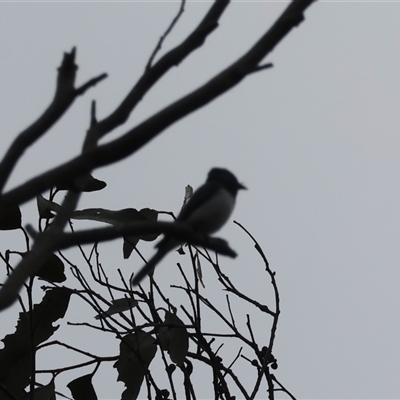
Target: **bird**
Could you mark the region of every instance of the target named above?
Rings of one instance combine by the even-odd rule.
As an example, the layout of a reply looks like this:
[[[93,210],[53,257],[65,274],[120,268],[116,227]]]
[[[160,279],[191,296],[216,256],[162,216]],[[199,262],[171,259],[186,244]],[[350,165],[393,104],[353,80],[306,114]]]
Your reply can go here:
[[[225,168],[212,168],[209,172],[205,183],[196,190],[182,209],[176,221],[186,223],[190,228],[199,233],[209,235],[219,230],[227,222],[233,211],[235,204],[237,194],[239,190],[246,190],[247,188],[239,182],[234,174]],[[132,286],[138,285],[147,274],[154,269],[159,262],[164,258],[167,253],[182,244],[182,242],[167,235],[155,246],[158,249],[154,255],[133,277],[132,282]]]

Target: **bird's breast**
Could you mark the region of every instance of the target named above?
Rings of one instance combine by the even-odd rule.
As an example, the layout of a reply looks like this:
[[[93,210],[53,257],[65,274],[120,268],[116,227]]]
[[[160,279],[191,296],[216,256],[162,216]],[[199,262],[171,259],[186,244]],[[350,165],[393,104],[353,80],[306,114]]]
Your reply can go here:
[[[199,232],[209,234],[216,232],[225,224],[231,215],[235,204],[235,199],[230,192],[224,189],[219,189],[218,193],[214,195],[188,217],[187,221],[193,229]]]

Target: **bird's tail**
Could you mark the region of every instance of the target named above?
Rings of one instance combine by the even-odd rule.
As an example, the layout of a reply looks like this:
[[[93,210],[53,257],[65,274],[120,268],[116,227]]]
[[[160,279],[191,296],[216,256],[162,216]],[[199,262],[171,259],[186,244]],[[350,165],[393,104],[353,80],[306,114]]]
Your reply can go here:
[[[139,284],[147,274],[151,273],[151,272],[156,266],[166,255],[169,251],[176,247],[176,243],[171,241],[164,243],[157,251],[153,257],[135,274],[132,280],[132,285],[135,286]]]

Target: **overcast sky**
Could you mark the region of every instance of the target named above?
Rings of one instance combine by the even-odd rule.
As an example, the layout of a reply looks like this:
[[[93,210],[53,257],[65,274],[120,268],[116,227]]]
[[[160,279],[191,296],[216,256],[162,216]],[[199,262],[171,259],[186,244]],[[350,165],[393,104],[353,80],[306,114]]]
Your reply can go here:
[[[274,63],[274,68],[253,74],[230,92],[171,127],[134,156],[112,166],[94,171],[94,175],[109,184],[105,190],[83,196],[79,207],[125,208],[129,207],[179,211],[185,185],[200,186],[212,166],[230,168],[250,190],[239,194],[234,217],[258,239],[276,273],[283,307],[274,352],[279,362],[277,376],[297,398],[400,398],[400,210],[399,172],[400,168],[400,2],[368,1],[320,1],[309,8],[305,22],[291,32],[265,61]],[[162,1],[154,2],[0,2],[1,92],[0,144],[5,150],[17,133],[30,124],[44,109],[52,98],[56,74],[63,52],[77,45],[78,84],[105,71],[110,77],[76,101],[71,110],[20,162],[7,188],[78,154],[88,123],[91,100],[96,99],[99,119],[109,114],[140,76],[156,43],[179,8],[179,2]],[[199,50],[163,78],[143,101],[125,125],[109,137],[116,137],[174,100],[196,88],[233,61],[255,42],[287,6],[287,1],[233,2],[224,14],[219,27]],[[261,299],[272,291],[267,278],[261,279],[263,267],[247,237],[231,222],[220,232],[240,254],[234,261],[223,259],[224,270]],[[210,7],[210,2],[188,2],[183,17],[163,47],[169,50],[186,36]],[[122,261],[119,242],[104,248],[113,255],[103,261],[107,268],[124,267],[128,272],[140,267],[140,260]],[[110,398],[121,393],[122,384],[112,385],[98,378],[99,398]],[[1,335],[13,332],[18,307],[2,314]],[[24,223],[36,223],[35,203],[24,205]],[[170,272],[161,266],[156,274],[168,281]],[[208,285],[215,276],[204,271]],[[152,251],[151,244],[143,249],[148,256]],[[0,252],[8,249],[2,238]],[[198,393],[204,399],[209,393]]]

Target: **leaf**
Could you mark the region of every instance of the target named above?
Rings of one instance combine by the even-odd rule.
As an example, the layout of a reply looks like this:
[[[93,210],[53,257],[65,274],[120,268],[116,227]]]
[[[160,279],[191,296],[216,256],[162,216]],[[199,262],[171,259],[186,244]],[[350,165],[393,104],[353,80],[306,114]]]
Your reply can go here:
[[[124,224],[139,222],[150,221],[156,222],[158,217],[158,213],[156,210],[145,208],[139,211],[133,208],[129,208],[115,211],[101,208],[94,208],[92,209],[86,209],[74,212],[72,218],[83,220],[93,220],[108,223],[117,226]],[[152,233],[150,234],[147,233],[143,234],[124,237],[123,251],[124,259],[130,258],[129,257],[136,246],[139,240],[152,241],[156,239],[159,235],[158,233]]]
[[[125,223],[128,221],[134,220],[137,213],[137,210],[131,208],[119,210],[115,211],[101,208],[91,208],[73,212],[73,218],[79,220],[91,220],[108,223],[114,225],[120,225]]]
[[[84,184],[82,191],[84,192],[88,192],[99,191],[106,187],[107,186],[106,182],[103,181],[95,178],[93,176],[89,175],[89,176]]]
[[[24,397],[20,400],[29,400],[34,397],[34,400],[56,400],[54,380],[52,379],[47,385],[39,387],[40,388],[35,388],[33,395],[33,397],[31,397],[30,393],[26,393]]]
[[[49,257],[36,273],[35,275],[41,279],[54,283],[60,283],[66,280],[66,277],[64,272],[65,270],[64,264],[58,256],[52,253]]]
[[[0,207],[0,230],[12,230],[21,228],[22,217],[20,209],[18,205],[8,205]]]
[[[157,221],[158,212],[154,210],[144,209],[139,211],[133,208],[129,208],[115,211],[101,208],[93,208],[74,212],[72,218],[80,220],[92,220],[111,224],[116,226],[131,223],[147,221]],[[144,234],[139,236],[141,239],[150,241],[155,239],[159,234]]]
[[[90,192],[97,191],[101,190],[107,186],[105,182],[97,179],[93,177],[93,176],[89,174],[85,174],[76,179],[72,183],[68,183],[60,184],[56,189],[62,190],[77,189],[83,192]]]
[[[140,211],[130,208],[119,210],[111,210],[100,208],[93,208],[89,209],[79,210],[72,213],[72,219],[85,220],[90,220],[107,223],[116,226],[137,222],[150,221],[156,222],[158,217],[158,211],[147,208],[141,209]],[[123,250],[124,259],[128,259],[135,248],[139,240],[152,241],[156,239],[160,235],[157,233],[145,233],[140,235],[124,237]],[[57,203],[50,201],[38,195],[38,202],[39,214],[42,213],[49,218],[55,216],[51,213],[53,212],[57,213],[61,207]]]
[[[128,259],[132,252],[135,248],[140,239],[146,241],[152,241],[156,239],[160,234],[144,234],[137,236],[132,236],[124,237],[123,249],[123,253],[124,259]],[[158,213],[156,210],[145,208],[140,210],[137,216],[137,221],[149,221],[156,222],[158,217]]]
[[[126,389],[122,394],[122,400],[133,400],[137,399],[146,372],[150,364],[156,353],[157,348],[154,337],[144,331],[138,330],[135,333],[129,334],[123,337],[120,344],[120,355],[118,360],[114,365],[118,372],[118,381],[124,382]]]
[[[55,212],[54,208],[57,208],[57,212],[60,207],[59,205],[46,199],[40,194],[37,197],[37,205],[38,209],[39,217],[45,219],[50,219],[54,217],[55,215],[54,210]]]
[[[128,259],[130,256],[132,252],[136,247],[136,246],[140,239],[136,237],[132,236],[128,236],[130,237],[124,237],[123,246],[123,255],[124,259]]]
[[[4,348],[0,350],[0,383],[6,387],[16,398],[22,398],[25,393],[24,388],[29,384],[31,375],[31,334],[33,339],[33,343],[35,347],[49,339],[58,328],[58,326],[53,326],[53,322],[64,316],[68,307],[70,297],[72,291],[65,288],[54,288],[47,291],[41,302],[34,306],[30,316],[28,312],[20,312],[19,319],[14,333],[5,336],[2,340],[4,344]],[[10,399],[4,392],[0,390],[0,400]],[[31,332],[31,326],[35,327],[33,332]],[[32,318],[32,326],[30,323],[30,318]]]
[[[195,265],[195,269],[197,277],[204,288],[205,288],[205,286],[203,280],[203,275],[201,266],[200,259],[198,252],[196,254]]]
[[[138,302],[135,299],[131,298],[120,298],[122,299],[117,299],[112,301],[112,305],[103,313],[96,316],[95,319],[103,319],[114,314],[122,312],[130,309],[136,306]]]
[[[111,210],[100,208],[89,208],[91,209],[78,210],[72,213],[72,219],[81,220],[90,220],[107,223],[116,226],[137,222],[150,221],[156,222],[158,217],[158,211],[152,209],[146,208],[139,211],[132,208],[128,208],[120,210]],[[60,210],[60,205],[44,198],[40,194],[37,198],[39,213],[50,213],[51,217]],[[147,241],[153,241],[160,235],[156,233],[147,233],[137,236],[141,239]]]
[[[97,400],[97,396],[93,386],[92,381],[93,374],[94,373],[82,376],[70,382],[67,386],[70,390],[74,400]]]
[[[189,337],[186,329],[183,322],[174,314],[167,311],[164,322],[165,325],[171,325],[169,326],[161,327],[159,331],[159,335],[160,345],[162,349],[168,352],[172,362],[176,363],[178,366],[182,365],[187,356],[189,345]]]
[[[139,211],[138,220],[147,221],[156,222],[158,218],[158,211],[154,210],[155,209],[144,208]],[[149,234],[144,234],[139,236],[141,240],[148,241],[152,241],[156,239],[156,238],[160,235],[156,233],[153,233]]]

